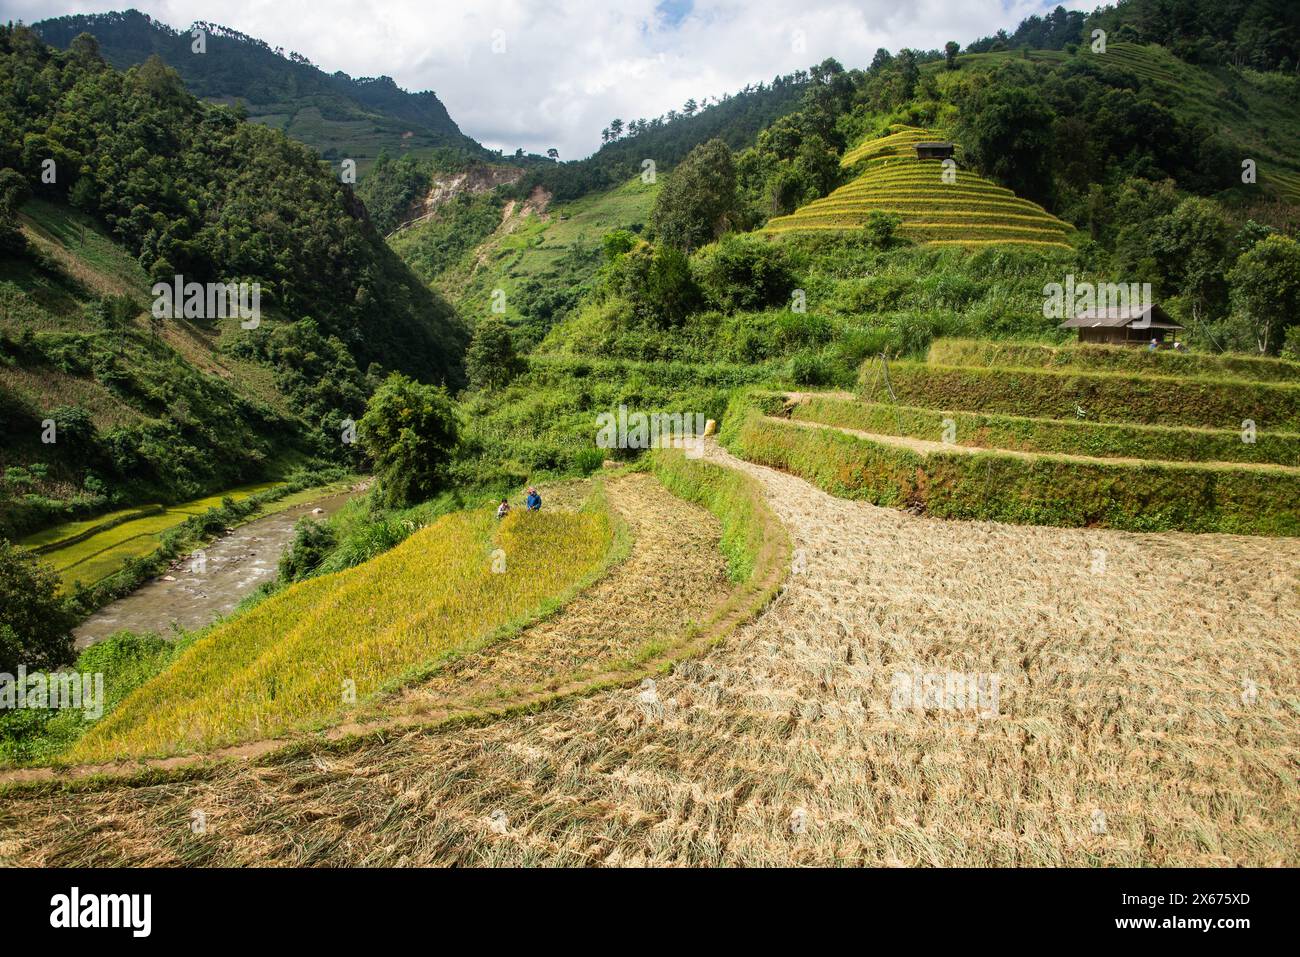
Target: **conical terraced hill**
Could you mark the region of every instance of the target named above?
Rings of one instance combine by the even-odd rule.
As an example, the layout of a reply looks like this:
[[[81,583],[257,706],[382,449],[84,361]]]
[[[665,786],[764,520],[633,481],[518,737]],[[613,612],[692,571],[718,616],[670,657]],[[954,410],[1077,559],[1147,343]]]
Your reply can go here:
[[[940,138],[930,131],[911,127],[896,127],[892,134],[868,141],[846,152],[840,163],[845,168],[860,167],[862,174],[848,184],[786,216],[773,218],[763,230],[772,233],[825,230],[847,231],[864,227],[871,211],[899,214],[903,221],[898,234],[919,243],[972,246],[1008,243],[1038,246],[1069,248],[1067,237],[1072,228],[1036,204],[969,171],[958,168],[952,182],[944,182],[942,161],[916,159],[915,143]]]

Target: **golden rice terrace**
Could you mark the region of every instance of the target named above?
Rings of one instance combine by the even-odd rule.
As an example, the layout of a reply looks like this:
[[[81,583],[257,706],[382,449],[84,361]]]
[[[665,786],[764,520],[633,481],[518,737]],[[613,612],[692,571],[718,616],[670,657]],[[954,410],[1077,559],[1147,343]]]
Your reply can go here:
[[[899,235],[914,242],[939,245],[981,246],[1006,243],[1067,249],[1071,227],[1036,204],[965,169],[945,169],[943,159],[918,159],[916,144],[939,139],[932,131],[904,126],[890,135],[867,141],[846,152],[840,163],[845,168],[861,168],[861,174],[848,184],[786,216],[771,219],[764,230],[772,234],[820,230],[848,231],[865,227],[871,212],[894,213],[902,218]]]

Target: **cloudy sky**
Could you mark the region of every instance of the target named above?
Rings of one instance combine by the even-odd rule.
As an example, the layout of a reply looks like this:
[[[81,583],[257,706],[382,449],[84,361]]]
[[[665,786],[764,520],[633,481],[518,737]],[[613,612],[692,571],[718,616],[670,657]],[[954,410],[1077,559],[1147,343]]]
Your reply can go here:
[[[355,76],[390,75],[406,90],[434,89],[462,130],[490,147],[541,152],[554,145],[566,160],[585,156],[599,146],[601,129],[613,118],[651,117],[679,107],[688,99],[719,95],[834,56],[847,66],[866,66],[877,48],[940,48],[949,38],[964,44],[1058,5],[1044,0],[621,0],[191,0],[0,0],[0,20],[33,21],[66,14],[108,11],[132,6],[178,29],[198,19],[218,23],[304,55],[329,73],[339,69]],[[1066,8],[1092,9],[1098,0],[1060,0]]]

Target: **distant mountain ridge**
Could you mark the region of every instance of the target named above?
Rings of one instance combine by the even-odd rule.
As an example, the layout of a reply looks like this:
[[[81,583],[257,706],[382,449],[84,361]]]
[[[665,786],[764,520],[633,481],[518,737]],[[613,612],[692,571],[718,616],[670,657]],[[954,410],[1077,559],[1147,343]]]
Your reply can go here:
[[[122,12],[66,16],[37,22],[32,28],[48,43],[65,50],[81,32],[95,36],[104,58],[115,68],[126,69],[156,55],[179,73],[189,90],[200,98],[228,104],[242,102],[251,120],[276,128],[312,147],[329,160],[355,159],[364,172],[384,149],[394,155],[448,148],[474,156],[490,155],[479,143],[462,133],[433,91],[411,93],[401,89],[390,77],[354,78],[342,72],[326,73],[304,57],[217,24],[196,22],[206,33],[204,54],[192,52],[192,27],[180,31],[134,9]]]

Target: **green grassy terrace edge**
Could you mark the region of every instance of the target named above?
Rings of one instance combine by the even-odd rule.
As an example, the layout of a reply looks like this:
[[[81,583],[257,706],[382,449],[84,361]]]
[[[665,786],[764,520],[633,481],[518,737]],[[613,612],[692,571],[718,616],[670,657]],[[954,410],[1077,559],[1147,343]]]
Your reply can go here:
[[[744,395],[736,396],[726,414],[721,437],[730,450],[749,461],[787,471],[836,496],[893,508],[920,508],[933,517],[1069,527],[1102,527],[1133,531],[1187,531],[1282,536],[1300,535],[1300,475],[1268,471],[1211,469],[1191,465],[1083,463],[1046,456],[1031,459],[998,452],[938,452],[926,454],[848,434],[831,428],[814,428],[769,418]]]
[[[788,413],[792,419],[880,434],[941,441],[949,419],[955,429],[954,444],[968,447],[1111,458],[1131,458],[1168,461],[1240,463],[1300,466],[1300,433],[1257,432],[1254,442],[1244,442],[1240,430],[1111,423],[966,412],[869,402],[807,393]],[[754,400],[766,414],[777,415],[787,411],[786,392],[753,392]]]
[[[160,514],[167,510],[162,504],[152,504],[117,511],[99,519],[90,519],[74,523],[64,523],[18,540],[19,545],[27,548],[32,554],[42,555],[83,542],[92,537],[131,521]],[[60,528],[70,524],[78,524],[86,526],[80,531],[72,534],[66,534],[61,537],[49,538],[50,535],[60,536]]]
[[[938,339],[931,344],[927,360],[935,365],[950,366],[1012,367],[1138,373],[1153,373],[1164,376],[1219,378],[1300,384],[1300,363],[1282,359],[1240,354],[1208,354],[1177,352],[1166,349],[1153,352],[1139,348],[1092,345],[1053,346],[1041,343],[960,339]]]
[[[1300,432],[1300,385],[1252,382],[1240,380],[1157,376],[1149,374],[1038,369],[963,367],[901,361],[888,364],[889,380],[899,404],[1024,416],[1159,425],[1197,426],[1222,429],[1241,428],[1246,420],[1254,422],[1257,430]],[[891,401],[879,363],[865,363],[859,379],[859,395],[873,403]]]

